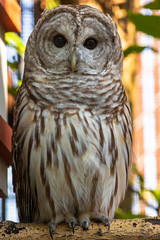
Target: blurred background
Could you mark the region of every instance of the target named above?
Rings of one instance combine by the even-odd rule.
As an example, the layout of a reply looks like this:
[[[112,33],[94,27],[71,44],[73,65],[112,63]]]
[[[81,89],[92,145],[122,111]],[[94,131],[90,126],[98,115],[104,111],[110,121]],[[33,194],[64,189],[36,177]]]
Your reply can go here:
[[[22,81],[23,75],[25,46],[28,38],[44,9],[50,9],[61,4],[83,4],[92,6],[105,13],[109,13],[117,25],[122,42],[124,57],[123,74],[122,79],[132,108],[133,128],[133,144],[134,152],[132,173],[125,200],[116,213],[116,218],[131,218],[145,216],[158,216],[160,213],[160,39],[160,0],[149,1],[143,0],[63,0],[0,0],[0,116],[0,216],[0,221],[5,220],[19,221],[12,184],[11,153],[11,145],[10,141],[13,118],[12,116],[16,93]],[[4,133],[3,129],[8,129]]]

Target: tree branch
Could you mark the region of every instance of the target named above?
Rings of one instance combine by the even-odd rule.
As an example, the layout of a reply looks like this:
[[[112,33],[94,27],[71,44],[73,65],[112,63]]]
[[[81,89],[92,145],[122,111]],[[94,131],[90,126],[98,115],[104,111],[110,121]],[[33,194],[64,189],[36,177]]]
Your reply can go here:
[[[54,240],[59,240],[57,239],[66,240],[66,239],[73,240],[77,240],[79,239],[84,240],[88,239],[89,240],[94,239],[99,240],[103,239],[108,240],[117,240],[121,239],[126,240],[156,240],[160,239],[160,217],[147,217],[149,218],[127,219],[114,219],[110,221],[110,231],[108,231],[108,227],[100,223],[91,223],[88,232],[84,231],[80,226],[75,226],[75,233],[73,234],[71,229],[65,224],[58,225],[56,229],[55,233],[53,233]],[[49,235],[49,229],[47,225],[41,224],[30,223],[26,224],[27,223],[2,222],[4,223],[0,223],[0,239],[6,239],[15,240],[19,239],[24,240],[37,239],[46,240],[51,239]]]

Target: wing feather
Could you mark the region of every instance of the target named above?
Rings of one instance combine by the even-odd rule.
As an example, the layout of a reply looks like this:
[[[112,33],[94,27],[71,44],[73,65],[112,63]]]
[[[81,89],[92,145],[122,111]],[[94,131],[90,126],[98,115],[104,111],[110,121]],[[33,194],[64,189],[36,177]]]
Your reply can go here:
[[[35,213],[37,212],[37,203],[36,198],[37,194],[36,185],[35,188],[35,194],[31,193],[30,170],[30,166],[31,150],[34,142],[33,135],[33,131],[28,132],[23,125],[23,118],[28,107],[27,102],[27,96],[25,90],[21,87],[19,90],[16,101],[14,112],[13,134],[12,139],[12,155],[13,161],[12,165],[13,181],[14,192],[16,193],[16,200],[18,208],[18,215],[19,213],[20,222],[32,222],[35,217]],[[27,147],[27,157],[23,152]]]

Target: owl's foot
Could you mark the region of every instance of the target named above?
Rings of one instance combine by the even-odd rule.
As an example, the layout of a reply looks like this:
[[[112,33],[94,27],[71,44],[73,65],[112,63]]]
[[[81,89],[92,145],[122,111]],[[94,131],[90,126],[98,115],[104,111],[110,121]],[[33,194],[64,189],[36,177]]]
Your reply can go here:
[[[105,216],[101,216],[100,219],[101,222],[105,224],[106,227],[108,224],[108,230],[110,230],[110,223],[107,217]]]
[[[53,230],[54,232],[56,228],[56,224],[52,222],[49,224],[49,232],[52,239],[53,239]]]
[[[70,229],[71,227],[74,235],[74,229],[77,222],[76,218],[72,216],[69,216],[68,218],[67,216],[66,223],[69,225]]]
[[[90,223],[90,220],[89,215],[85,214],[87,215],[84,214],[80,216],[79,219],[80,224],[83,228],[83,229],[87,231]]]
[[[105,226],[108,226],[108,230],[110,230],[110,223],[107,217],[105,216],[102,216],[94,218],[94,220],[99,222],[104,223]]]

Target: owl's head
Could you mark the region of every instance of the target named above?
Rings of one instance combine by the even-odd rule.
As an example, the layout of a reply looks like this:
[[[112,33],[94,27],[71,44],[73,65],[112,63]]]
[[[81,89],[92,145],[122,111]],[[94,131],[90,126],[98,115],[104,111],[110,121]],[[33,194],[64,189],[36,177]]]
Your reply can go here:
[[[109,15],[106,15],[91,7],[87,6],[73,6],[70,5],[66,6],[60,6],[49,11],[45,11],[35,27],[28,41],[25,56],[25,68],[29,71],[38,70],[45,71],[45,74],[73,74],[96,75],[105,75],[113,66],[121,75],[123,55],[119,36],[116,29],[116,26]]]

